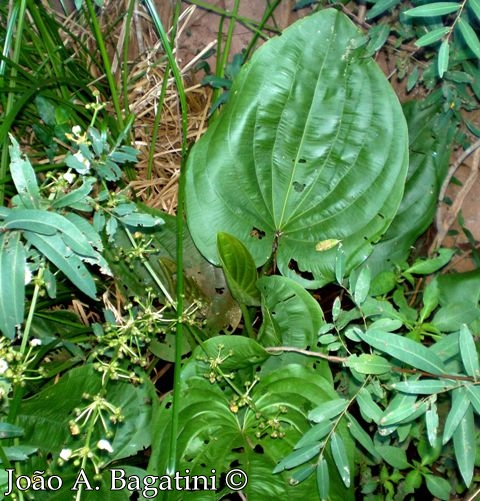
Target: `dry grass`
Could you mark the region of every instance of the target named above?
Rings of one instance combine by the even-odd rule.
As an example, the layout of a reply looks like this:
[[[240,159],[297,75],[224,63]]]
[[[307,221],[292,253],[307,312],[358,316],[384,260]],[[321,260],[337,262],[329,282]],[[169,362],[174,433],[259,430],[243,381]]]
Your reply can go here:
[[[107,34],[108,49],[112,63],[112,72],[116,75],[119,90],[122,84],[121,70],[124,47],[128,43],[128,110],[123,110],[125,114],[134,113],[133,133],[135,145],[140,150],[139,161],[136,167],[137,177],[131,184],[138,197],[149,205],[171,213],[176,212],[177,184],[181,160],[181,121],[178,94],[173,79],[169,74],[168,85],[162,109],[157,137],[153,138],[154,122],[160,106],[159,100],[167,63],[163,49],[149,16],[140,2],[136,6],[131,27],[126,26],[127,1],[106,0],[100,19],[103,33]],[[180,66],[186,89],[187,101],[189,106],[188,141],[195,141],[205,130],[211,94],[210,90],[195,83],[192,70],[197,62],[213,46],[211,42],[200,48],[198,55]],[[78,17],[73,12],[69,17],[57,14],[63,24],[94,52],[96,43],[93,36]],[[178,24],[174,52],[175,56],[185,33],[195,15],[196,7],[190,6],[183,11]],[[159,12],[166,26],[171,16],[169,2],[159,2]],[[92,60],[88,62],[93,82],[106,79]],[[149,154],[154,145],[153,162],[149,169]],[[74,45],[74,40],[66,40],[65,44]]]

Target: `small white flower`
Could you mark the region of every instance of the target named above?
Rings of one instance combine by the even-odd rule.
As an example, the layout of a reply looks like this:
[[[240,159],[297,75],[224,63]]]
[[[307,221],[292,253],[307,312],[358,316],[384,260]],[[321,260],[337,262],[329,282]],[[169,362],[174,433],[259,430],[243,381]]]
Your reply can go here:
[[[76,125],[72,127],[72,133],[77,136],[79,136],[81,134],[82,130],[80,126],[78,125]]]
[[[62,449],[59,455],[59,456],[63,461],[67,461],[71,458],[72,454],[72,450],[67,448],[68,449]]]
[[[109,441],[104,439],[100,439],[97,444],[97,448],[101,450],[104,450],[110,453],[113,453],[113,449]]]
[[[39,346],[43,343],[42,342],[41,340],[37,338],[32,338],[34,339],[30,340],[30,346],[34,347]]]
[[[5,359],[0,359],[0,375],[3,375],[7,370],[9,366]]]
[[[77,176],[73,173],[71,172],[67,172],[63,174],[63,178],[70,184],[72,184],[74,181],[76,177]]]
[[[25,266],[24,275],[24,284],[27,285],[31,282],[32,278],[32,273],[29,267],[27,266]]]
[[[73,155],[76,159],[77,161],[81,163],[84,167],[83,169],[76,168],[77,172],[81,174],[85,174],[89,172],[91,163],[90,162],[87,158],[85,158],[83,154],[79,151]]]

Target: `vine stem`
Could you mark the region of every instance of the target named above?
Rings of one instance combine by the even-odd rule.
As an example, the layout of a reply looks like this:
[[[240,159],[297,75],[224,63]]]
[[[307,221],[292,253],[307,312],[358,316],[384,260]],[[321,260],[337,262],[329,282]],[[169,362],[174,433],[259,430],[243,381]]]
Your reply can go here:
[[[176,296],[177,306],[176,313],[177,317],[175,345],[175,359],[172,406],[172,414],[169,456],[166,472],[167,475],[173,475],[176,470],[178,424],[180,407],[181,371],[181,361],[183,349],[183,341],[184,333],[183,329],[184,299],[183,253],[185,196],[185,173],[187,150],[188,109],[183,81],[168,38],[159,15],[152,0],[144,0],[164,48],[177,89],[181,108],[182,142],[181,146],[182,156],[178,183],[177,216],[176,220],[177,224],[176,257],[177,270]],[[178,19],[180,13],[181,3],[177,0],[174,19]],[[163,77],[168,79],[168,74]]]

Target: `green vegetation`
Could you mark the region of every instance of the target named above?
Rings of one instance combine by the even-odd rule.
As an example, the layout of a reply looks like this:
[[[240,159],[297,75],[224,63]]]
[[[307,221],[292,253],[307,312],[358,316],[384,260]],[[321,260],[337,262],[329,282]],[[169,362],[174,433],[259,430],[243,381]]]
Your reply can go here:
[[[295,8],[305,16],[278,35],[275,16],[282,2],[268,2],[260,22],[239,15],[241,0],[228,13],[197,0],[189,3],[216,13],[220,20],[215,74],[203,60],[204,84],[214,88],[207,132],[193,144],[190,128],[192,102],[173,49],[182,18],[180,1],[172,9],[172,29],[167,30],[154,1],[128,1],[126,10],[107,16],[104,1],[75,0],[76,15],[68,20],[40,2],[21,0],[0,7],[3,56],[0,62],[0,334],[0,490],[13,499],[126,500],[130,499],[201,500],[240,499],[263,501],[282,499],[382,500],[476,498],[479,488],[480,363],[476,344],[480,327],[480,271],[445,273],[458,250],[441,246],[448,229],[441,227],[428,253],[421,244],[458,165],[480,145],[471,112],[478,109],[479,1],[414,3],[404,10],[400,1],[382,0],[363,6],[302,0]],[[156,147],[170,138],[159,136],[173,109],[179,135],[176,215],[149,206]],[[145,75],[162,70],[154,116],[146,134],[148,154],[139,150],[143,128],[130,88]],[[133,21],[140,7],[163,49],[140,71],[130,59]],[[251,42],[241,55],[230,51],[236,22],[252,30]],[[396,61],[390,82],[372,56]],[[198,476],[200,489],[188,488],[187,474]],[[478,267],[475,237],[465,228]],[[151,183],[145,194],[136,188],[142,179]],[[229,474],[233,470],[245,472],[249,483]],[[115,28],[124,34],[114,47]],[[395,90],[410,97],[401,104]],[[139,169],[140,156],[146,157],[146,169]],[[224,43],[219,32],[229,22]],[[205,490],[201,477],[216,489]]]

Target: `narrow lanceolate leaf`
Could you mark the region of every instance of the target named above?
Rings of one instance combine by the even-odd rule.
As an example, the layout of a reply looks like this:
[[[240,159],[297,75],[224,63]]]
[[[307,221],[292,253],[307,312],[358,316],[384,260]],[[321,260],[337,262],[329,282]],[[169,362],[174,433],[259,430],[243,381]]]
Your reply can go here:
[[[461,17],[458,22],[457,25],[466,43],[471,50],[477,58],[480,58],[480,42],[474,30],[470,24]]]
[[[374,402],[370,393],[364,387],[357,393],[357,402],[360,408],[363,418],[368,421],[372,420],[376,423],[378,423],[382,417],[383,413],[382,409]]]
[[[322,457],[319,462],[316,470],[317,476],[317,481],[318,493],[321,501],[327,501],[329,498],[329,493],[330,489],[328,465],[325,459]]]
[[[351,474],[347,456],[344,444],[342,439],[339,434],[334,432],[331,437],[330,445],[333,458],[338,471],[341,478],[347,488],[350,486],[351,480]]]
[[[348,428],[351,434],[356,441],[375,459],[379,459],[379,455],[375,449],[373,442],[369,435],[362,427],[358,422],[351,414],[347,413],[348,424]]]
[[[476,385],[468,384],[464,386],[466,390],[470,401],[475,411],[479,416],[480,414],[480,387]]]
[[[257,268],[274,257],[280,273],[310,287],[316,287],[334,281],[337,246],[329,246],[339,239],[346,255],[345,270],[346,275],[369,255],[374,244],[387,229],[400,204],[408,163],[408,147],[406,123],[398,100],[377,64],[367,54],[366,38],[344,14],[334,9],[324,9],[299,21],[263,45],[243,67],[233,83],[229,100],[219,116],[193,148],[189,156],[186,177],[187,220],[195,245],[209,261],[219,264],[215,236],[220,232],[227,232],[242,241],[252,255]],[[309,271],[310,277],[301,274]]]
[[[423,413],[427,410],[427,404],[423,401],[416,401],[412,403],[407,403],[393,410],[387,409],[384,414],[380,420],[379,425],[386,427],[410,421],[414,419]]]
[[[475,459],[476,440],[473,410],[471,406],[469,406],[453,435],[453,442],[455,455],[460,472],[467,487],[469,487],[471,483],[473,475]]]
[[[351,368],[362,374],[383,374],[390,371],[392,366],[386,359],[378,355],[364,354],[359,355],[351,355],[345,363],[346,366]]]
[[[231,293],[235,300],[243,304],[255,306],[260,304],[260,293],[256,285],[258,277],[255,263],[249,251],[238,239],[227,233],[221,232],[217,236],[217,246],[221,264],[224,271],[227,283]]]
[[[321,448],[322,444],[318,443],[315,443],[294,451],[285,458],[274,468],[273,473],[278,473],[286,469],[290,469],[305,463],[311,459],[319,453]]]
[[[448,69],[449,63],[449,45],[448,40],[443,40],[440,46],[438,54],[438,72],[441,79],[444,74]]]
[[[50,261],[61,271],[66,275],[69,280],[85,294],[96,300],[96,286],[91,275],[80,258],[70,250],[62,239],[59,234],[51,235],[43,235],[24,230],[24,235],[31,245],[32,245]]]
[[[449,33],[450,29],[449,27],[442,27],[433,30],[420,37],[414,44],[420,47],[429,45],[436,42],[440,40]]]
[[[52,236],[58,233],[62,238],[66,245],[74,252],[87,257],[95,257],[95,251],[85,237],[73,223],[60,214],[43,210],[29,209],[17,209],[11,211],[4,223],[5,228],[14,229],[26,230],[48,236]]]
[[[402,0],[379,0],[368,12],[366,18],[367,20],[372,19],[378,16],[388,10],[396,6]]]
[[[328,434],[332,429],[335,422],[328,421],[321,422],[315,425],[307,431],[297,443],[293,449],[299,449],[308,445],[312,443],[318,442]]]
[[[395,468],[400,469],[405,469],[409,468],[409,465],[405,451],[401,448],[387,445],[377,445],[376,447],[377,451],[381,456],[387,463]]]
[[[357,306],[361,306],[367,297],[370,288],[371,278],[371,273],[369,268],[366,266],[362,267],[355,284],[355,288],[353,296],[354,301]]]
[[[437,411],[437,407],[435,402],[431,402],[429,408],[426,412],[425,416],[427,433],[427,437],[430,444],[433,448],[435,446],[437,439],[437,435],[439,423],[439,419]]]
[[[345,410],[349,402],[345,399],[338,399],[336,400],[328,401],[320,405],[314,409],[310,411],[308,415],[308,419],[315,422],[320,422],[331,419],[335,418]]]
[[[438,356],[426,347],[419,343],[400,335],[381,331],[368,331],[364,333],[359,332],[359,336],[367,343],[376,349],[388,354],[397,359],[419,370],[434,374],[443,374],[445,370],[444,364]]]
[[[96,178],[89,177],[84,180],[82,185],[78,188],[73,190],[66,194],[55,199],[52,203],[52,208],[59,208],[72,206],[76,204],[85,200],[92,190],[93,186],[96,182]]]
[[[404,12],[405,15],[413,17],[431,17],[449,14],[458,11],[461,7],[461,3],[453,2],[435,2],[413,8],[408,10]]]
[[[40,208],[40,194],[35,173],[28,159],[23,157],[18,143],[13,136],[10,135],[11,145],[9,148],[11,161],[10,164],[10,172],[18,194],[24,208]]]
[[[467,410],[470,406],[470,400],[465,388],[461,387],[452,391],[452,402],[450,411],[445,422],[443,438],[443,444],[445,444],[449,441],[467,412]]]
[[[16,326],[21,324],[24,318],[25,296],[25,281],[26,255],[24,247],[20,239],[20,233],[13,230],[12,232],[0,233],[0,289],[2,292],[0,295],[0,331],[8,338],[13,339],[16,333]]]
[[[467,325],[463,324],[460,329],[459,339],[460,353],[465,370],[468,375],[477,378],[480,374],[479,360],[476,345],[472,335]]]
[[[443,392],[458,386],[458,383],[453,381],[436,379],[427,379],[423,380],[410,380],[392,384],[392,388],[403,393],[412,394],[425,394],[429,395],[435,393]]]
[[[467,3],[467,7],[469,7],[473,12],[479,21],[480,19],[480,0],[469,0]]]

